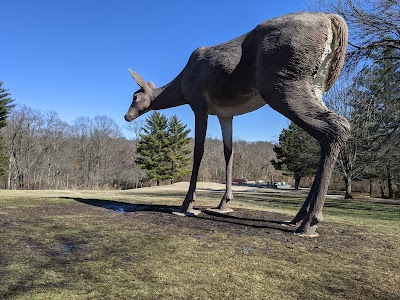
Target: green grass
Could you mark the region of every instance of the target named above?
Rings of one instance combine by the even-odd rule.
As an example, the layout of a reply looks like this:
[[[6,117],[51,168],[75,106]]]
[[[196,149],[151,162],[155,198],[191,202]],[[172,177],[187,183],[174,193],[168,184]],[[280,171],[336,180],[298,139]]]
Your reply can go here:
[[[125,191],[0,191],[0,299],[400,299],[400,205],[375,203],[364,201],[327,200],[324,211],[325,221],[320,230],[321,236],[316,239],[304,239],[276,230],[269,229],[269,233],[247,234],[244,230],[239,234],[219,228],[215,231],[198,227],[185,227],[174,217],[162,215],[163,224],[149,221],[150,212],[135,212],[123,214],[79,202],[73,199],[92,199],[143,204],[180,205],[184,196],[183,192],[166,192],[152,193]],[[303,201],[302,194],[283,193],[235,193],[234,207],[293,215]],[[198,192],[199,206],[215,206],[222,194],[208,192]],[[199,222],[203,219],[186,218],[188,222]]]

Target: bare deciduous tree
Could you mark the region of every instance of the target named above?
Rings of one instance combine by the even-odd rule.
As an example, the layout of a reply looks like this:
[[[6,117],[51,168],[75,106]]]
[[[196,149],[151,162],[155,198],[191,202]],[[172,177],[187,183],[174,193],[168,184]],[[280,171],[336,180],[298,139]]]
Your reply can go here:
[[[324,100],[328,107],[349,120],[352,129],[350,138],[342,149],[340,153],[335,167],[336,171],[340,174],[343,179],[345,186],[345,199],[352,199],[352,181],[362,179],[368,166],[364,160],[366,157],[366,145],[369,139],[369,135],[367,129],[367,125],[371,116],[367,116],[359,111],[355,109],[354,104],[362,99],[359,99],[360,95],[355,86],[342,80],[341,82],[332,88],[326,96]]]
[[[400,1],[396,0],[338,0],[334,1],[328,0],[319,0],[319,9],[340,14],[345,20],[349,28],[349,46],[346,63],[346,70],[352,73],[361,62],[366,68],[379,61],[387,60],[396,61],[391,67],[395,69],[400,66],[400,56],[398,55],[400,50]],[[378,58],[375,53],[383,53]],[[397,50],[397,54],[394,54],[393,50]]]
[[[93,119],[87,118],[79,118],[72,127],[61,120],[56,112],[43,112],[23,106],[19,106],[11,112],[8,124],[2,131],[5,137],[7,154],[9,158],[7,187],[13,189],[107,188],[130,188],[139,186],[143,173],[135,166],[132,154],[133,142],[123,138],[119,127],[111,118],[104,116],[97,116]]]

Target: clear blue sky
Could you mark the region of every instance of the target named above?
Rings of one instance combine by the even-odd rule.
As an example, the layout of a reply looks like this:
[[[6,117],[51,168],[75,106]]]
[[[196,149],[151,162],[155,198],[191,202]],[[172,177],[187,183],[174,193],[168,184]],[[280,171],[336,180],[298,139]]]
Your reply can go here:
[[[12,1],[0,0],[1,18],[0,79],[18,103],[42,110],[54,110],[60,114],[61,119],[70,123],[79,116],[109,115],[122,127],[126,124],[123,117],[131,102],[133,92],[139,89],[128,72],[128,67],[140,73],[147,81],[151,80],[158,86],[162,86],[174,78],[185,65],[192,51],[199,46],[209,46],[221,43],[247,32],[264,20],[292,12],[307,10],[307,0],[293,0],[271,1],[263,0],[229,1],[208,0],[196,1],[129,1],[71,0],[65,1],[43,0],[16,0]],[[256,112],[234,118],[234,137],[250,141],[275,139],[290,122],[265,105]],[[176,114],[193,130],[194,116],[188,105],[161,111],[169,116]],[[210,116],[208,136],[221,137],[217,119]]]

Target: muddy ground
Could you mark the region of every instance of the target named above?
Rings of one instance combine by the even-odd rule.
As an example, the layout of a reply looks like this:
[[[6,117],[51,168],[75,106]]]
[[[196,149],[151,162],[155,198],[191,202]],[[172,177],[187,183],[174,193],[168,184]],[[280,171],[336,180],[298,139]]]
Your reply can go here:
[[[127,226],[149,228],[160,228],[153,233],[160,235],[189,235],[196,239],[211,239],[219,233],[241,237],[259,237],[285,243],[291,249],[300,246],[312,251],[329,253],[338,251],[352,253],[359,247],[366,244],[373,248],[391,250],[394,246],[385,239],[380,239],[365,228],[330,222],[325,222],[318,227],[319,237],[315,238],[306,238],[293,235],[295,228],[283,226],[281,222],[285,220],[290,220],[291,216],[278,213],[240,208],[236,208],[230,214],[220,214],[208,212],[206,207],[195,207],[203,211],[200,215],[183,217],[174,215],[170,212],[179,210],[179,206],[148,204],[135,204],[119,201],[92,199],[70,198],[64,198],[86,205],[72,205],[67,207],[63,206],[52,205],[47,208],[41,208],[41,214],[45,210],[47,214],[83,214],[96,215],[100,218],[111,218],[113,222],[122,222]],[[39,211],[31,210],[32,217]]]

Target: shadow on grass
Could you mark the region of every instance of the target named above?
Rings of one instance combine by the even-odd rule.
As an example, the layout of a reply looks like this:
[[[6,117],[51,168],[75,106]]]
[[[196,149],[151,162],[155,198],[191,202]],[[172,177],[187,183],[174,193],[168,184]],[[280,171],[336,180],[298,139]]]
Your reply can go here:
[[[259,229],[271,229],[280,231],[288,233],[293,233],[295,229],[291,229],[282,227],[282,221],[271,220],[259,219],[250,218],[246,218],[225,214],[220,214],[209,211],[204,211],[202,212],[213,218],[208,218],[197,216],[196,218],[213,221],[233,224],[238,225],[246,226]],[[265,225],[266,223],[272,225]],[[219,219],[215,219],[216,216]]]
[[[279,224],[283,223],[281,221],[271,220],[259,219],[249,218],[245,218],[231,215],[227,214],[220,214],[216,212],[205,210],[202,212],[210,216],[223,218],[226,219],[234,220],[239,221],[245,221],[260,222],[264,222],[274,224]]]
[[[170,214],[174,211],[179,211],[180,207],[179,206],[148,204],[136,204],[111,200],[89,199],[70,197],[62,197],[63,199],[72,200],[88,205],[99,207],[111,210],[118,213],[125,213],[142,211],[158,212]],[[214,213],[203,209],[203,213],[207,216],[202,215],[196,216],[187,216],[190,218],[201,220],[205,220],[220,223],[228,223],[235,225],[243,226],[260,229],[267,229],[278,230],[283,232],[292,233],[292,229],[282,227],[281,222],[283,221],[248,218],[235,216],[231,215]]]
[[[132,212],[143,211],[153,211],[158,212],[171,213],[172,211],[179,210],[179,206],[162,205],[148,204],[136,204],[124,202],[109,200],[92,199],[88,199],[72,197],[61,197],[62,199],[73,200],[85,204],[89,205],[103,208],[108,209],[114,211],[118,213]]]

